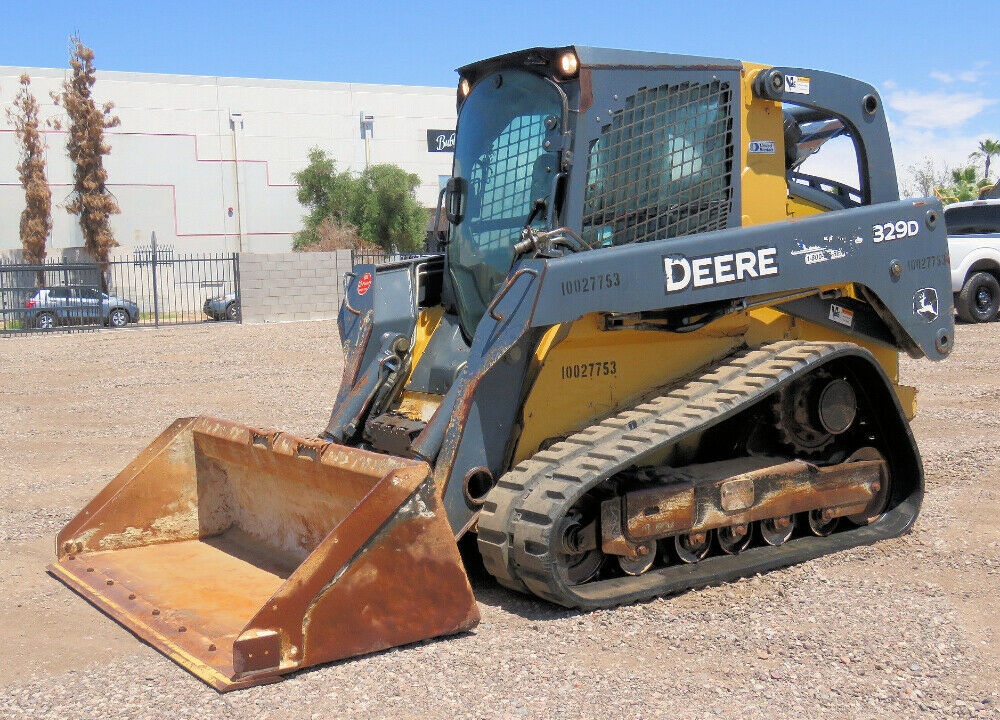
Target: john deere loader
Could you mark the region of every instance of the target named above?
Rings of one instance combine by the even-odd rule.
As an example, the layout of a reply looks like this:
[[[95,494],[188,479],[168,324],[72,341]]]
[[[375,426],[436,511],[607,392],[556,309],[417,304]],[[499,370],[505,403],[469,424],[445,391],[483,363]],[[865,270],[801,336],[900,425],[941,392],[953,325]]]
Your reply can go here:
[[[479,617],[455,540],[474,532],[485,569],[503,586],[572,608],[601,608],[731,580],[898,535],[912,526],[923,498],[922,464],[908,422],[915,412],[915,389],[900,384],[898,355],[944,359],[951,349],[953,324],[945,226],[937,200],[900,200],[882,101],[870,85],[826,72],[666,54],[564,47],[531,49],[461,67],[454,169],[438,205],[450,223],[445,254],[358,268],[348,275],[339,320],[346,365],[329,424],[315,439],[203,417],[179,420],[137,457],[59,534],[53,575],[219,691],[267,682],[298,668],[470,629]],[[804,161],[833,137],[854,156],[858,187],[803,173]]]

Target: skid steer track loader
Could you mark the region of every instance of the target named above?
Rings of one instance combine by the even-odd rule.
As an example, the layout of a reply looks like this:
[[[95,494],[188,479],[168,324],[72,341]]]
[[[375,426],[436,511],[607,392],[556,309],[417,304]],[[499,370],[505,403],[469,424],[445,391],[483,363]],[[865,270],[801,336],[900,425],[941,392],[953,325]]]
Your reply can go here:
[[[107,613],[220,691],[270,681],[296,668],[470,629],[479,616],[454,540],[474,532],[485,567],[501,584],[572,608],[600,608],[734,579],[902,533],[915,521],[923,494],[922,465],[907,421],[915,412],[915,389],[899,384],[898,352],[940,360],[951,350],[953,325],[946,234],[937,200],[899,200],[883,106],[870,85],[825,72],[674,55],[567,47],[517,52],[460,68],[454,172],[438,203],[450,222],[446,253],[380,266],[358,266],[348,276],[339,320],[346,367],[327,429],[311,440],[203,417],[178,421],[138,457],[60,533],[53,573]],[[858,188],[802,173],[802,162],[834,136],[847,138],[857,158]]]

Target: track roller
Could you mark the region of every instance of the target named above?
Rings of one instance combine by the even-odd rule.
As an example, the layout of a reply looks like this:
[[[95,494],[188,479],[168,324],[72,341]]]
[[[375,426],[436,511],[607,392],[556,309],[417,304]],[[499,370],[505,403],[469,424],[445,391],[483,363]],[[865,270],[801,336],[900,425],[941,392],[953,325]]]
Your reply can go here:
[[[794,516],[783,516],[781,517],[762,520],[759,524],[760,535],[766,544],[772,546],[780,546],[790,539],[795,529],[795,521]]]
[[[707,556],[711,548],[713,532],[699,532],[695,533],[679,535],[674,537],[674,549],[678,559],[687,564],[693,564],[698,562]]]

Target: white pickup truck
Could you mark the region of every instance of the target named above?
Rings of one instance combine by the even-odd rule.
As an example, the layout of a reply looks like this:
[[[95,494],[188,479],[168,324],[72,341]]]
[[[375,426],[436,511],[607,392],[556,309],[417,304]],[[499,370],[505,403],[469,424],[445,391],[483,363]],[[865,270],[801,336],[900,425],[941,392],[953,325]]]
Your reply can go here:
[[[1000,309],[1000,199],[986,199],[951,204],[945,208],[945,217],[948,233],[949,250],[952,272],[952,287],[958,317],[965,322],[988,322],[996,318]]]

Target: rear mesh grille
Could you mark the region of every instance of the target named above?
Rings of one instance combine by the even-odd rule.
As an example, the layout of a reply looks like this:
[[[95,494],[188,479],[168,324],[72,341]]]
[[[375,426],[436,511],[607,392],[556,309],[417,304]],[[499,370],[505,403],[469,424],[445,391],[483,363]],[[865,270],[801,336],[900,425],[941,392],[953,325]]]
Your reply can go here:
[[[626,99],[624,108],[614,113],[590,148],[583,223],[584,237],[593,247],[666,238],[725,228],[732,204],[733,124],[729,84],[718,80],[703,84],[687,82],[641,89]]]

